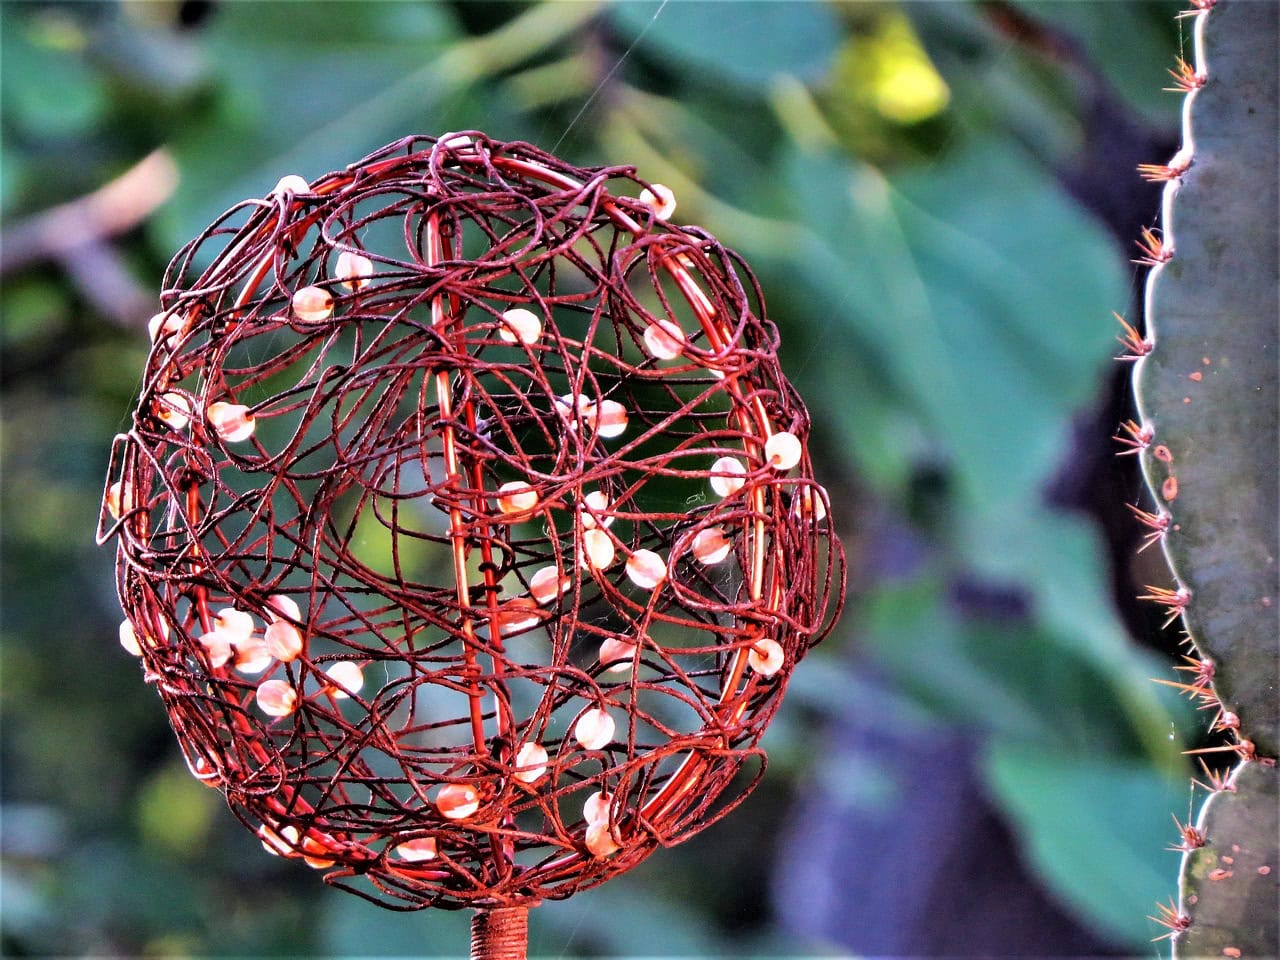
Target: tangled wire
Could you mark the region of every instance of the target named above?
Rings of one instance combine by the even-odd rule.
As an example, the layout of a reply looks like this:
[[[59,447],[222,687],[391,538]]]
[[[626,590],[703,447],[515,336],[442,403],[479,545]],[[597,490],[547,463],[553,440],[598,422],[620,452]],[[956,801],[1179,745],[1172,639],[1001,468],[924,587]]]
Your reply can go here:
[[[160,693],[193,775],[219,790],[269,851],[325,871],[326,880],[389,906],[504,907],[563,897],[617,873],[725,815],[759,779],[765,758],[757,745],[797,660],[829,629],[842,595],[843,553],[829,528],[827,495],[810,474],[807,412],[777,366],[777,339],[748,266],[704,231],[671,225],[672,195],[622,167],[577,169],[531,146],[471,134],[403,139],[313,184],[287,176],[267,198],[238,205],[181,251],[169,268],[133,427],[114,446],[100,538],[117,537],[122,640]]]

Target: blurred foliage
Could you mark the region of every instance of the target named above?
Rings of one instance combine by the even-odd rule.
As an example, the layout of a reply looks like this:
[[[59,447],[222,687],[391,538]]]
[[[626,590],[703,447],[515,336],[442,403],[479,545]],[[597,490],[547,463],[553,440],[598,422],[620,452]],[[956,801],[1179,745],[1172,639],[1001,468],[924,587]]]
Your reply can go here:
[[[140,228],[102,237],[87,219],[70,255],[54,243],[3,277],[3,508],[4,856],[0,885],[6,954],[457,955],[466,941],[465,915],[395,916],[324,887],[305,868],[272,859],[180,765],[157,703],[117,644],[110,552],[91,545],[110,438],[124,423],[144,356],[146,312],[127,310],[115,291],[153,299],[167,256],[235,200],[266,193],[283,174],[321,175],[402,134],[479,128],[500,139],[528,139],[581,163],[631,163],[680,197],[679,220],[704,224],[756,265],[784,340],[784,362],[814,412],[816,455],[853,560],[851,604],[837,633],[799,671],[791,698],[766,741],[774,762],[760,794],[721,826],[597,891],[535,911],[532,952],[549,955],[805,953],[821,948],[771,915],[767,893],[779,824],[811,778],[846,783],[851,803],[892,803],[894,784],[871,768],[825,769],[810,745],[872,681],[884,701],[974,739],[990,797],[1024,840],[1025,859],[1049,891],[1117,950],[1134,949],[1152,934],[1143,916],[1172,886],[1166,815],[1186,800],[1179,741],[1197,721],[1147,680],[1168,667],[1130,642],[1113,608],[1111,574],[1093,521],[1047,506],[1046,490],[1073,484],[1105,439],[1073,440],[1072,422],[1101,401],[1114,348],[1109,312],[1125,311],[1136,283],[1125,253],[1062,180],[1090,133],[1089,109],[1099,88],[1110,91],[1129,122],[1164,135],[1178,108],[1157,94],[1180,40],[1171,2],[1057,3],[575,3],[0,3],[0,208],[9,244],[47,244],[32,218],[100,187],[158,147],[175,158],[179,188]],[[1124,164],[1093,176],[1137,181]]]

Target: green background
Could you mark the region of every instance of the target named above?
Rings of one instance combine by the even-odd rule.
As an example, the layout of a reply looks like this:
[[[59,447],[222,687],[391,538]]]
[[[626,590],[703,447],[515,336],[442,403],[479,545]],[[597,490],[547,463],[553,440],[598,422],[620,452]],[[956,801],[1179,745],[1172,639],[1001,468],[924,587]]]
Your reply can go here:
[[[630,163],[679,197],[678,221],[706,226],[753,263],[784,338],[783,362],[815,418],[814,456],[850,557],[849,605],[837,631],[805,662],[765,743],[772,760],[766,783],[732,818],[602,888],[534,911],[531,950],[545,956],[1151,953],[1153,903],[1174,891],[1171,810],[1186,818],[1189,767],[1182,756],[1204,720],[1147,678],[1167,676],[1175,638],[1128,601],[1142,583],[1168,583],[1155,551],[1134,556],[1136,531],[1122,504],[1140,501],[1138,477],[1111,458],[1110,432],[1125,410],[1111,311],[1132,317],[1141,277],[1129,238],[1154,219],[1158,195],[1134,175],[1136,162],[1165,160],[1176,146],[1178,98],[1160,90],[1189,30],[1170,2],[722,3],[155,2],[0,3],[0,155],[3,516],[3,853],[0,910],[5,955],[463,955],[467,916],[452,913],[392,914],[324,886],[308,868],[266,856],[213,794],[187,776],[157,700],[117,641],[111,550],[92,545],[111,436],[126,426],[165,260],[222,210],[293,172],[312,180],[403,134],[471,129],[552,149],[577,164]],[[155,176],[106,230],[91,195],[146,158],[177,181]]]

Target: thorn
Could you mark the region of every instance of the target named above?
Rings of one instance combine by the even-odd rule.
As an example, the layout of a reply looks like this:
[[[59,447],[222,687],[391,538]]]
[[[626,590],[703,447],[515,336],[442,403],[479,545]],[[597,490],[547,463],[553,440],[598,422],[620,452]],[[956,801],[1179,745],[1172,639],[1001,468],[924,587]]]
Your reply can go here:
[[[1200,88],[1204,85],[1207,79],[1205,74],[1199,73],[1181,57],[1177,57],[1175,67],[1167,70],[1175,85],[1164,89],[1166,92],[1188,93]]]
[[[1207,12],[1216,4],[1216,0],[1190,0],[1191,8],[1182,11],[1177,14],[1178,18],[1194,17]]]
[[[1211,770],[1202,757],[1197,758],[1204,773],[1207,783],[1195,779],[1191,780],[1194,785],[1198,785],[1210,793],[1222,792],[1236,792],[1236,786],[1229,784],[1230,771],[1220,772]]]
[[[1210,690],[1177,681],[1159,678],[1149,678],[1150,681],[1177,689],[1191,699],[1201,699],[1203,708],[1218,705],[1217,695]]]
[[[1176,158],[1168,164],[1138,164],[1137,169],[1141,177],[1148,182],[1167,182],[1177,180],[1187,171],[1191,162],[1189,158],[1181,159]]]
[[[1213,660],[1207,657],[1197,658],[1193,656],[1183,655],[1184,664],[1175,666],[1174,670],[1194,673],[1197,676],[1193,686],[1203,689],[1208,688],[1215,675],[1215,665]]]
[[[1174,253],[1173,247],[1165,245],[1161,237],[1147,227],[1142,227],[1142,237],[1134,242],[1144,256],[1130,262],[1154,267],[1167,262],[1171,259]]]
[[[1165,848],[1173,852],[1190,852],[1204,846],[1206,839],[1205,834],[1190,823],[1183,825],[1174,814],[1170,814],[1183,841],[1178,845]]]
[[[1252,741],[1242,738],[1235,744],[1227,744],[1215,747],[1210,747],[1184,751],[1184,755],[1197,755],[1210,753],[1227,752],[1236,753],[1242,760],[1252,761],[1257,759],[1256,748]]]
[[[1151,513],[1131,504],[1125,504],[1135,517],[1149,532],[1144,534],[1142,544],[1137,550],[1139,554],[1161,540],[1166,535],[1171,523],[1171,516],[1163,511],[1159,513]]]
[[[1131,325],[1121,316],[1113,311],[1113,315],[1124,329],[1124,335],[1116,338],[1129,352],[1116,357],[1116,360],[1125,361],[1136,360],[1149,354],[1153,348],[1153,342],[1141,336],[1135,327]]]
[[[1166,607],[1169,611],[1169,615],[1161,626],[1166,628],[1178,618],[1191,600],[1191,593],[1184,587],[1180,587],[1176,590],[1148,585],[1146,589],[1150,592],[1137,596],[1138,600],[1148,600]]]
[[[1152,943],[1166,939],[1175,940],[1192,925],[1192,919],[1189,915],[1181,913],[1175,904],[1171,896],[1168,904],[1157,902],[1157,916],[1148,915],[1147,919],[1167,928],[1168,932],[1152,939]]]
[[[1140,426],[1137,422],[1131,419],[1124,421],[1121,425],[1121,430],[1128,434],[1128,438],[1119,434],[1112,436],[1115,441],[1129,448],[1120,451],[1118,455],[1132,455],[1146,449],[1154,437],[1154,428],[1144,425]]]

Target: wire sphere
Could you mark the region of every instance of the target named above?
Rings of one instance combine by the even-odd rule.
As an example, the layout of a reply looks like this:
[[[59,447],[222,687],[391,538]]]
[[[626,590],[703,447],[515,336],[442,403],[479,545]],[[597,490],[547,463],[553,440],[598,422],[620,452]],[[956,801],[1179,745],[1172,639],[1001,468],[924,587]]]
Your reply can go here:
[[[503,907],[563,897],[631,867],[660,845],[676,844],[726,813],[759,781],[765,756],[757,745],[797,661],[830,628],[843,597],[843,556],[806,451],[810,418],[777,364],[777,337],[748,266],[703,230],[671,224],[671,191],[638,179],[629,167],[577,169],[525,143],[500,143],[475,133],[404,139],[312,184],[289,176],[266,198],[238,205],[182,250],[168,269],[137,411],[114,447],[100,538],[117,537],[122,639],[162,698],[193,775],[218,790],[270,851],[325,871],[325,879],[388,906]]]

